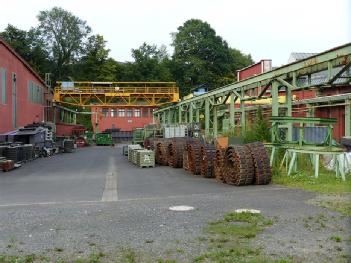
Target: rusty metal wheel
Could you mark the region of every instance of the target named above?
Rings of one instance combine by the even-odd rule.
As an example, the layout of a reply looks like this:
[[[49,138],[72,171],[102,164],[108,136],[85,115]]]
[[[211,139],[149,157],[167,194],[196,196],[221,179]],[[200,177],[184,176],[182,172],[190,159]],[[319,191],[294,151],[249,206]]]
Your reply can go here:
[[[214,169],[213,165],[216,152],[215,146],[211,144],[205,144],[200,147],[200,173],[203,177],[207,178],[211,178],[214,177]]]
[[[246,146],[240,145],[236,145],[234,146],[229,146],[226,152],[224,168],[224,178],[226,183],[239,186],[252,184],[254,176],[254,167],[253,160],[251,154],[249,150]]]
[[[256,142],[252,143],[246,144],[246,146],[249,150],[251,154],[253,160],[254,166],[254,182],[252,183],[259,185],[267,184],[271,182],[272,174],[270,164],[269,157],[263,143],[259,142]]]

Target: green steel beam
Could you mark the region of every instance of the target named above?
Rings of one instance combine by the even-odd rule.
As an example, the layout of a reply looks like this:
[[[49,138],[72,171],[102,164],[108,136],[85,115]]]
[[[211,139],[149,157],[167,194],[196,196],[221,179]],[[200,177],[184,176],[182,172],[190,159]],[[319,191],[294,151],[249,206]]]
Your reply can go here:
[[[205,117],[204,115],[205,119],[205,135],[208,136],[209,134],[209,130],[210,126],[209,128],[210,120],[210,105],[209,98],[206,98],[205,101]]]
[[[234,101],[235,99],[235,95],[236,94],[232,93],[230,95],[230,110],[229,108],[230,116],[230,128],[235,128],[235,105]]]
[[[189,106],[189,123],[192,123],[193,121],[193,103],[190,103]]]
[[[176,123],[182,123],[182,110],[181,106],[178,106],[178,122]]]
[[[246,116],[245,105],[243,100],[240,100],[240,118],[241,132],[243,136],[246,130]],[[244,89],[242,89],[241,92],[241,98],[244,98]]]
[[[350,106],[351,100],[349,99],[346,100],[345,111],[345,136],[351,136],[351,124],[350,126],[351,118],[351,104]]]
[[[196,108],[196,118],[195,120],[198,124],[200,121],[200,109]]]
[[[216,137],[217,137],[218,133],[218,117],[217,106],[213,106],[213,136]]]
[[[276,81],[275,80],[272,84],[271,92],[272,100],[272,116],[278,116],[279,110],[279,103],[278,98],[279,100],[278,94],[279,96],[278,91],[279,83]]]

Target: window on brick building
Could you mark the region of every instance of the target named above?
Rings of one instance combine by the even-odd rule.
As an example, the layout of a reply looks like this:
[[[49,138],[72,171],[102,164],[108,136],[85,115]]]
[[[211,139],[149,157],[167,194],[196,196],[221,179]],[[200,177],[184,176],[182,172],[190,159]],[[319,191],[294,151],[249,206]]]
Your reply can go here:
[[[108,109],[107,108],[103,108],[102,110],[102,114],[104,117],[108,117]]]
[[[149,118],[149,109],[148,108],[144,108],[143,111],[143,117],[147,118],[148,116]]]
[[[132,109],[127,109],[127,117],[132,117],[133,115]]]
[[[125,109],[118,109],[118,117],[125,117]]]
[[[117,117],[117,109],[113,108],[110,110],[111,117]]]
[[[134,116],[137,117],[141,117],[141,109],[134,109]]]

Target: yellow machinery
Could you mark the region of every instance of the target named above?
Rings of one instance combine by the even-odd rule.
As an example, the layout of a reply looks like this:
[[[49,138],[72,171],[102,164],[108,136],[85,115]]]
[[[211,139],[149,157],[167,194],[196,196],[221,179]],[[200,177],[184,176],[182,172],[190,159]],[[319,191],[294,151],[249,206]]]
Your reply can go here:
[[[161,106],[169,103],[178,102],[179,98],[179,88],[177,87],[175,82],[57,82],[57,87],[55,87],[54,98],[55,103],[85,107],[90,106],[96,107],[123,106]]]

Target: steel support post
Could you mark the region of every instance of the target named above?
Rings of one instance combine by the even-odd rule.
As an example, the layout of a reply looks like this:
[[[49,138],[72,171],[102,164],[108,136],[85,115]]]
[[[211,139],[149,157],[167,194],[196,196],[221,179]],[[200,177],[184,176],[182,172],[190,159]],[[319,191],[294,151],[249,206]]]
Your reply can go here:
[[[161,114],[163,115],[162,118],[162,124],[165,125],[166,123],[166,112],[165,111]]]
[[[216,138],[218,134],[218,121],[217,110],[217,106],[213,106],[213,136]]]
[[[240,108],[240,112],[241,114],[240,119],[241,129],[241,133],[243,136],[246,130],[246,116],[245,107],[243,99],[245,94],[244,91],[244,89],[242,89],[241,91]]]
[[[306,113],[306,117],[311,118],[313,118],[315,115],[315,110],[312,106],[311,104],[306,104],[307,109]],[[312,127],[315,125],[312,123],[308,124],[306,126]]]
[[[274,80],[271,87],[272,105],[272,116],[278,116],[279,114],[279,105],[278,88],[279,84],[275,81]]]
[[[196,109],[196,122],[199,123],[200,121],[200,111],[197,107]]]
[[[178,106],[178,124],[182,123],[182,111],[181,106]]]
[[[188,113],[189,112],[185,111],[184,116],[184,122],[187,123],[188,123]],[[187,108],[188,110],[188,107]]]
[[[205,101],[205,117],[204,115],[205,119],[205,136],[208,136],[209,135],[209,131],[210,117],[210,103],[209,98],[206,98]]]
[[[351,119],[351,104],[350,106],[351,100],[347,99],[349,100],[345,100],[345,136],[351,136],[351,127],[350,123]]]
[[[285,100],[286,108],[286,116],[288,117],[292,117],[292,92],[291,87],[286,87],[286,102]],[[287,124],[288,130],[287,135],[287,139],[288,141],[292,141],[292,131],[293,125],[294,124],[291,123]]]
[[[193,121],[193,103],[190,103],[189,106],[189,123],[192,123]]]
[[[172,122],[172,118],[171,111],[170,108],[167,112],[168,116],[167,120],[167,124],[171,124]]]
[[[235,105],[234,101],[235,99],[235,95],[236,94],[232,93],[230,95],[230,108],[229,110],[230,114],[230,118],[229,122],[230,124],[230,128],[233,129],[235,128]]]

